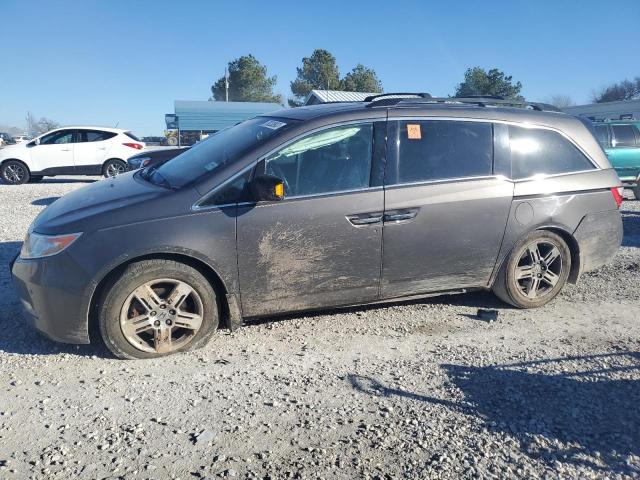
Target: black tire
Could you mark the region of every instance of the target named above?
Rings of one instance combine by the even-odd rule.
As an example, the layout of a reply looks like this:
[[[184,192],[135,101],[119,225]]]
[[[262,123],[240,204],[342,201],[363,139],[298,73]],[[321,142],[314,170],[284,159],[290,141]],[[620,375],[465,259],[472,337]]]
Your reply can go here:
[[[108,159],[104,164],[102,170],[102,175],[106,178],[111,178],[126,172],[128,168],[126,163],[124,161],[117,159]]]
[[[214,289],[204,276],[197,270],[185,264],[169,260],[156,259],[130,263],[118,278],[114,279],[104,293],[98,306],[98,321],[102,339],[109,350],[116,356],[123,359],[137,359],[154,358],[202,347],[208,342],[218,327],[219,321],[217,298]],[[180,327],[175,317],[173,327],[168,327],[169,337],[178,336],[183,331],[192,332],[192,336],[187,335],[188,343],[169,351],[157,351],[156,336],[161,337],[160,329],[167,328],[159,319],[152,323],[154,319],[167,318],[171,308],[171,294],[166,299],[160,289],[155,291],[162,302],[167,302],[166,309],[161,311],[162,305],[155,307],[159,313],[148,310],[141,314],[134,309],[131,314],[131,305],[138,300],[132,293],[150,282],[157,282],[161,286],[166,279],[171,279],[184,284],[191,288],[198,298],[202,321],[197,331],[185,330]],[[148,330],[138,334],[136,346],[124,333],[122,316],[127,319],[129,315],[133,318],[149,317],[143,321],[132,322],[137,330],[139,325]],[[156,346],[156,351],[149,351],[150,346],[153,342]],[[191,294],[183,303],[192,302]],[[152,341],[145,340],[146,336],[152,336]],[[182,312],[181,305],[175,308]]]
[[[5,184],[17,185],[29,182],[31,176],[28,167],[23,162],[16,160],[7,160],[0,167],[0,176]]]
[[[561,291],[567,280],[571,269],[571,252],[565,241],[558,235],[552,232],[544,230],[539,230],[530,233],[518,242],[503,263],[493,286],[494,293],[503,301],[519,308],[534,308],[542,306],[549,302]],[[537,245],[538,256],[540,261],[534,261],[530,246]],[[550,253],[557,254],[552,261]],[[550,260],[548,266],[544,259]],[[531,266],[529,273],[529,262]]]
[[[44,177],[45,176],[39,175],[31,175],[30,178],[29,183],[38,183],[42,181]]]

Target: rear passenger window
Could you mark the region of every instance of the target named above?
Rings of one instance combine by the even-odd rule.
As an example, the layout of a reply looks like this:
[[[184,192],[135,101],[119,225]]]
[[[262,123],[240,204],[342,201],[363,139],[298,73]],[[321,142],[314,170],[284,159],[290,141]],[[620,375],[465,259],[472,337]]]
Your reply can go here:
[[[488,123],[460,121],[434,120],[424,121],[401,121],[398,125],[398,158],[395,166],[391,167],[387,177],[387,184],[416,182],[454,178],[492,175],[493,145],[492,125]]]
[[[131,132],[125,132],[125,135],[132,139],[132,140],[140,142],[141,140]]]
[[[629,147],[636,146],[636,142],[633,125],[612,125],[613,137],[613,147]]]
[[[536,175],[546,175],[566,173],[591,169],[595,168],[591,162],[569,141],[557,132],[543,129],[509,126],[513,178],[518,179],[527,178]]]
[[[79,133],[81,133],[81,142],[90,142],[103,141],[112,138],[118,134],[111,132],[103,131],[87,130],[83,130]]]

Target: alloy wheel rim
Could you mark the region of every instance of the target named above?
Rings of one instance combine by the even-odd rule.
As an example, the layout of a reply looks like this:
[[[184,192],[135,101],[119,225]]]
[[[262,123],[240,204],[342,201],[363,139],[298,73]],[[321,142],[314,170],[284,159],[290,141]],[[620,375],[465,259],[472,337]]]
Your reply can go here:
[[[117,176],[125,171],[124,167],[120,164],[114,163],[110,163],[107,167],[107,174],[109,177],[113,177]]]
[[[538,299],[547,295],[553,290],[558,283],[564,266],[561,252],[558,246],[550,242],[542,240],[538,240],[531,243],[526,247],[521,256],[515,269],[515,279],[521,294],[531,300]]]
[[[202,300],[194,288],[182,281],[168,278],[163,278],[146,282],[135,289],[126,299],[121,310],[120,319],[120,327],[125,338],[134,348],[151,353],[168,353],[178,350],[191,342],[202,326],[204,309]]]
[[[8,165],[5,169],[5,176],[6,180],[12,183],[17,183],[21,181],[24,177],[25,173],[24,168],[18,165]]]

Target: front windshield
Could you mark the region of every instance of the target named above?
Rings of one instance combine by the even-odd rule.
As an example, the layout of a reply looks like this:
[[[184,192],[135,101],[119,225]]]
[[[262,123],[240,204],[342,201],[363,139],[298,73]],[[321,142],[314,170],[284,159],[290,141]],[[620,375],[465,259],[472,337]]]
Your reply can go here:
[[[179,188],[195,180],[208,173],[230,164],[237,160],[240,156],[290,126],[295,121],[288,119],[261,117],[256,117],[216,133],[205,140],[195,145],[188,150],[158,167],[143,174],[147,180],[157,184],[161,184],[175,188]]]

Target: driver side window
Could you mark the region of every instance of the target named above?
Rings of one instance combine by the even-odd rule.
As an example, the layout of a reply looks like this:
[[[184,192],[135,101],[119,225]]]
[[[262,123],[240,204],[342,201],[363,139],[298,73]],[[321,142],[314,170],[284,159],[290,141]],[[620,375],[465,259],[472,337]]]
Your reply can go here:
[[[65,144],[73,142],[73,130],[62,130],[47,135],[40,140],[40,145]]]
[[[331,128],[314,133],[290,144],[268,157],[265,161],[264,173],[281,177],[285,186],[285,197],[320,194],[365,188],[369,186],[371,171],[373,123],[362,123]]]

